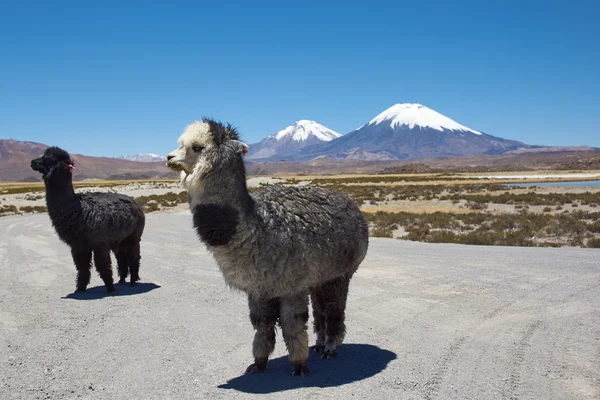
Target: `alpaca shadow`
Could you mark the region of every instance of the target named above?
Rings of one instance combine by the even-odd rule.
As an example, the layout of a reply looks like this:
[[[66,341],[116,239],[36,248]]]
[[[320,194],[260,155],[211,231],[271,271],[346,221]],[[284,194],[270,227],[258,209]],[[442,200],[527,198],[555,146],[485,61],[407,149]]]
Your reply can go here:
[[[83,292],[73,292],[61,298],[63,299],[88,300],[95,300],[109,297],[128,296],[142,294],[160,288],[160,286],[153,283],[139,283],[139,282],[132,286],[128,283],[124,284],[115,284],[116,291],[110,293],[106,291],[106,287],[103,285],[90,288]]]
[[[266,372],[250,375],[243,375],[232,379],[218,387],[222,389],[231,389],[246,393],[259,394],[265,394],[301,388],[312,387],[322,388],[340,386],[369,378],[383,371],[392,360],[396,359],[396,354],[390,351],[379,348],[375,346],[363,344],[344,344],[339,349],[337,358],[333,359],[321,360],[319,355],[312,350],[308,361],[309,375],[303,378],[291,375],[292,366],[286,356],[270,360]]]

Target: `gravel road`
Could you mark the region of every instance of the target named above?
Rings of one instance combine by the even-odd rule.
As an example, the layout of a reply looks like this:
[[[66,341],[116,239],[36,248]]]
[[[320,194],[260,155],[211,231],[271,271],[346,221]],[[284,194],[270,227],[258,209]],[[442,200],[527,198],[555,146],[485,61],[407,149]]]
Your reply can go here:
[[[249,376],[241,375],[251,360],[252,331],[244,295],[227,289],[213,260],[193,234],[190,214],[149,214],[142,244],[141,284],[133,288],[119,284],[115,295],[107,295],[98,276],[94,275],[87,293],[74,295],[75,271],[67,246],[58,241],[45,214],[29,216],[0,218],[0,399],[148,399],[293,398],[384,399],[599,399],[600,391],[600,250],[485,247],[419,243],[387,239],[372,239],[368,255],[351,284],[347,315],[348,334],[336,360],[321,360],[312,354],[309,364],[311,373],[307,378],[292,377],[281,335],[266,374]]]

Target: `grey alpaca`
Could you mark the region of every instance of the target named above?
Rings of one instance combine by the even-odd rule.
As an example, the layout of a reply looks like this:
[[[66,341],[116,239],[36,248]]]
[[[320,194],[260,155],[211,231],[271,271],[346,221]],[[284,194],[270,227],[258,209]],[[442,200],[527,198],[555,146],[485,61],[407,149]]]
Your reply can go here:
[[[350,279],[366,255],[368,244],[368,226],[358,207],[344,194],[323,188],[274,185],[255,190],[250,194],[247,188],[243,157],[248,147],[241,142],[235,129],[209,119],[204,119],[188,126],[179,139],[180,147],[168,155],[167,165],[180,173],[182,185],[187,189],[195,228],[201,240],[213,255],[228,285],[247,293],[252,324],[256,331],[253,343],[254,363],[247,368],[248,373],[264,371],[275,344],[275,325],[279,322],[290,359],[294,366],[293,375],[304,375],[309,372],[306,365],[309,352],[307,328],[309,295],[312,303],[316,342],[315,349],[322,353],[322,358],[334,357],[345,336],[345,310]]]
[[[42,173],[46,189],[46,202],[51,221],[60,239],[71,247],[72,258],[78,271],[76,285],[76,291],[85,291],[89,283],[92,254],[97,271],[104,282],[108,292],[114,292],[110,253],[111,249],[116,257],[120,279],[119,283],[124,283],[129,273],[132,286],[139,280],[140,242],[145,225],[145,216],[142,209],[131,197],[114,193],[97,193],[75,194],[72,183],[72,170],[75,164],[67,152],[57,147],[49,147],[41,157],[31,161],[31,169]]]

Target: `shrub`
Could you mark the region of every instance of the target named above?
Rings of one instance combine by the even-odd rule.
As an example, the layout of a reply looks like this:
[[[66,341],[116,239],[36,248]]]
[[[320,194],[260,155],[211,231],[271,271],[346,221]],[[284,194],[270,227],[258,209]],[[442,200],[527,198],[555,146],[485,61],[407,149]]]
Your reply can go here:
[[[20,211],[27,213],[42,213],[47,212],[47,207],[45,206],[22,206],[24,207],[20,207]]]
[[[392,238],[393,237],[393,233],[392,229],[388,228],[387,228],[376,227],[372,229],[371,236],[376,237]]]
[[[594,238],[587,241],[587,247],[590,248],[600,248],[600,238]]]
[[[143,208],[144,212],[151,212],[159,210],[162,207],[173,207],[188,201],[188,195],[186,191],[178,193],[170,192],[160,195],[141,196],[134,199]]]
[[[5,215],[14,214],[18,213],[18,209],[16,206],[12,205],[2,205],[4,206],[0,207],[0,216]]]
[[[593,223],[588,225],[587,229],[591,232],[598,233],[600,233],[600,221],[596,221]]]
[[[487,209],[488,205],[488,203],[469,201],[466,204],[467,208],[474,210],[482,210]]]
[[[390,238],[391,232],[399,226],[403,226],[408,234],[403,239],[419,241],[442,243],[454,243],[480,245],[529,246],[548,246],[555,247],[567,244],[573,246],[582,246],[592,244],[590,237],[600,233],[600,213],[594,212],[574,211],[567,214],[560,214],[555,216],[547,214],[502,214],[498,215],[479,213],[458,214],[437,212],[432,214],[400,213],[391,213],[379,212],[374,214],[366,213],[365,216],[373,228],[378,230],[375,234]],[[585,222],[590,220],[596,221],[592,223]]]

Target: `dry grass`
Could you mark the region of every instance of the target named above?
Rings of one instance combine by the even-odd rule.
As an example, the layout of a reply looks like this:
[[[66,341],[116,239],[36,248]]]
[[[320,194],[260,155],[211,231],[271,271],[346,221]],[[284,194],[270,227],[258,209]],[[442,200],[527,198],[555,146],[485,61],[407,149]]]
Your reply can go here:
[[[439,202],[418,200],[420,201],[391,201],[387,203],[378,203],[374,205],[366,204],[360,207],[363,213],[392,212],[427,213],[443,212],[448,213],[467,213],[478,212],[475,210],[463,207],[461,209],[460,205],[449,202]]]
[[[346,177],[313,179],[309,185],[330,187],[346,193],[358,203],[370,223],[371,235],[377,237],[400,237],[407,240],[478,245],[532,246],[562,246],[597,247],[600,243],[600,223],[589,223],[600,218],[600,213],[591,211],[600,201],[600,188],[522,188],[501,185],[504,180],[479,179],[475,180],[458,180],[440,179],[440,175],[422,175],[418,178],[400,182],[393,179],[404,179],[403,175],[382,180],[377,177],[363,177],[353,180]],[[570,204],[567,210],[560,211],[565,204]],[[577,211],[584,205],[586,210]],[[505,180],[513,184],[515,180]],[[401,230],[402,234],[394,235]]]
[[[126,185],[134,183],[176,183],[180,181],[177,179],[153,179],[151,180],[91,180],[73,181],[73,185],[76,187],[97,186],[104,186],[108,185],[113,186],[122,185]],[[40,188],[44,188],[44,182],[0,182],[0,189],[25,187]]]
[[[477,245],[489,245],[555,247],[562,246],[597,247],[600,242],[600,223],[587,221],[598,221],[600,213],[578,212],[556,215],[522,213],[510,215],[504,214],[492,215],[479,213],[463,214],[438,213],[424,214],[402,212],[398,213],[389,213],[381,212],[365,215],[371,226],[372,236],[391,237],[396,229],[400,228],[408,234],[403,238],[408,240],[441,243],[453,243]]]
[[[429,185],[433,184],[454,185],[490,183],[502,184],[521,183],[538,183],[551,182],[563,180],[567,181],[583,181],[598,180],[598,177],[572,178],[567,175],[584,172],[575,170],[555,171],[528,171],[481,173],[453,173],[449,174],[431,173],[378,175],[374,174],[352,174],[318,175],[278,174],[273,176],[273,178],[287,179],[291,182],[298,181],[315,181],[314,183],[319,185],[324,183],[359,186],[364,185],[392,186],[415,185]],[[478,176],[518,176],[520,175],[535,175],[541,177],[534,179],[502,179],[474,178]],[[546,178],[543,176],[553,174],[564,175],[566,179],[559,179],[551,177]],[[586,174],[600,174],[600,170],[585,171]]]
[[[74,188],[97,187],[106,187],[123,186],[133,184],[147,184],[170,183],[176,183],[180,180],[168,179],[161,180],[159,179],[154,179],[152,180],[95,180],[73,181]],[[0,182],[0,194],[9,194],[45,191],[45,187],[43,182]]]
[[[312,186],[324,186],[345,192],[357,202],[370,223],[371,235],[381,237],[402,237],[407,240],[472,244],[531,246],[559,246],[600,247],[600,226],[598,208],[600,204],[600,187],[563,187],[523,188],[501,185],[507,183],[533,182],[526,179],[513,180],[473,179],[473,174],[441,174],[355,175],[305,176],[280,174],[271,178],[284,179],[286,185],[307,182]],[[136,201],[148,212],[175,210],[187,201],[187,193],[170,192],[136,197]],[[150,185],[157,189],[167,184],[175,184],[177,180],[166,179],[162,180],[74,181],[75,188],[125,186],[135,184]],[[0,182],[0,194],[33,192],[24,199],[33,201],[43,195],[44,183]],[[0,216],[26,212],[44,212],[46,207],[33,205],[15,207],[11,205],[0,205]],[[543,175],[538,172],[516,172],[512,175]],[[556,181],[556,177],[536,181]],[[568,178],[573,181],[586,179]]]

